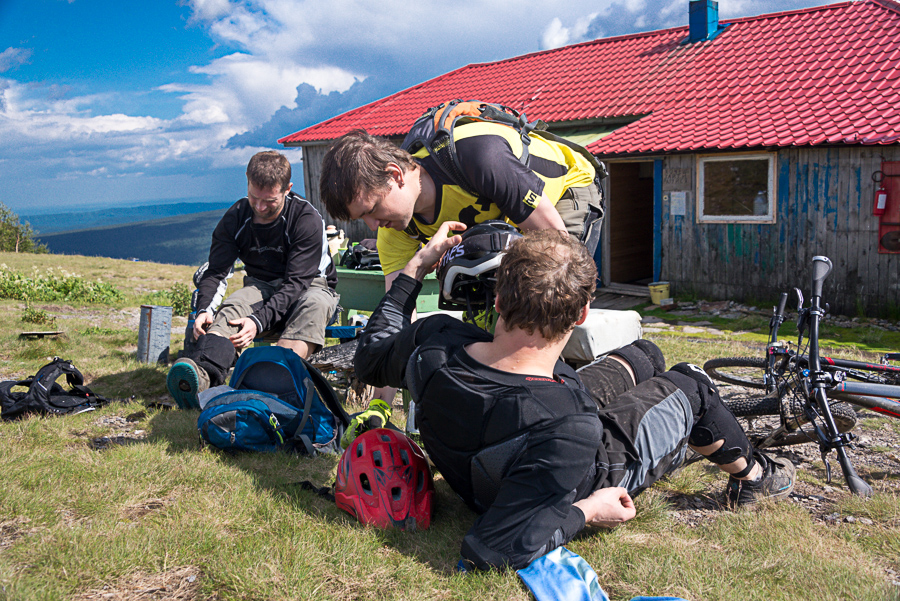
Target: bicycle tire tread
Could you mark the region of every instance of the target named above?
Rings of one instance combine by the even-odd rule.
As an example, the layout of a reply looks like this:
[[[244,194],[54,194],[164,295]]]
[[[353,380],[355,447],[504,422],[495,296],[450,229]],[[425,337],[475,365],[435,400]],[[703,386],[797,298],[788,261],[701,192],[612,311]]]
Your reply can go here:
[[[713,379],[717,381],[735,385],[758,389],[765,389],[765,385],[763,381],[758,381],[736,377],[734,374],[718,371],[722,368],[737,367],[746,367],[760,370],[760,375],[764,375],[767,365],[766,359],[761,357],[723,357],[708,360],[703,367],[704,371]]]

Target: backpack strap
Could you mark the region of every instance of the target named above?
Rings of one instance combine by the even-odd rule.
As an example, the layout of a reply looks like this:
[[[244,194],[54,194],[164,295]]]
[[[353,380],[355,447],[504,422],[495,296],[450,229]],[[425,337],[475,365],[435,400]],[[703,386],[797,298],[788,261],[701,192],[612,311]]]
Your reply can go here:
[[[313,384],[310,378],[304,378],[304,405],[301,416],[294,435],[291,440],[294,441],[301,441],[307,449],[308,454],[313,455],[311,442],[308,437],[302,434],[304,428],[309,419],[312,404],[313,390]]]
[[[605,166],[583,146],[547,131],[547,124],[540,120],[529,122],[525,114],[505,105],[469,100],[455,99],[429,109],[417,119],[401,144],[401,148],[413,154],[425,146],[437,165],[449,179],[469,194],[476,195],[474,188],[463,171],[459,160],[452,131],[457,124],[475,121],[498,123],[508,126],[519,132],[522,143],[522,153],[519,159],[523,164],[527,163],[532,134],[568,147],[583,156],[594,167],[597,179],[602,180],[608,176]]]
[[[11,392],[14,387],[30,387],[34,377],[30,377],[25,380],[19,381],[8,381],[0,383],[0,418],[7,420],[17,417],[23,410],[23,405],[22,401],[27,398],[27,392]]]
[[[313,366],[305,359],[301,358],[301,360],[308,372],[311,381],[319,393],[320,398],[331,411],[338,419],[345,430],[350,425],[350,417],[344,409],[339,400],[335,391],[318,369]]]
[[[60,411],[52,406],[50,402],[51,395],[65,393],[56,381],[64,372],[67,377],[67,381],[71,380],[83,384],[83,377],[70,361],[54,357],[53,361],[39,369],[34,377],[28,392],[28,396],[39,405],[54,413],[64,413],[68,411]]]

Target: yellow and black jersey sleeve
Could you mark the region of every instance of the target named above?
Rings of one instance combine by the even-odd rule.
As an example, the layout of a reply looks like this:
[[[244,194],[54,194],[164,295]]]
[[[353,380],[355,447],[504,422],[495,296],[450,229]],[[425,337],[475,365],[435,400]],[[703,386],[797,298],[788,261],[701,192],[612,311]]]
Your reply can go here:
[[[454,130],[454,138],[461,167],[477,193],[472,195],[450,181],[424,148],[414,155],[418,163],[435,180],[437,217],[433,223],[427,223],[415,215],[404,232],[381,228],[377,235],[380,261],[385,274],[402,269],[423,243],[427,242],[445,221],[460,221],[469,226],[493,219],[504,219],[515,225],[527,219],[544,195],[555,205],[567,188],[592,185],[595,175],[594,168],[579,154],[567,146],[535,136],[531,136],[526,163],[520,160],[523,150],[523,143],[518,132],[510,127],[494,123],[474,122],[457,126]]]

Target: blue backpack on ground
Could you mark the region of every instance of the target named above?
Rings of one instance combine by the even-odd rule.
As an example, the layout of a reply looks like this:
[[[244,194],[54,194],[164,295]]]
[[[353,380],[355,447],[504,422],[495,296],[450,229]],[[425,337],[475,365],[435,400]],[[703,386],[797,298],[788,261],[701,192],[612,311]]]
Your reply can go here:
[[[290,349],[276,346],[250,348],[244,351],[236,363],[229,385],[224,392],[213,397],[206,402],[198,419],[198,428],[201,441],[226,450],[266,451],[287,450],[313,455],[320,453],[336,453],[340,451],[339,441],[350,420],[340,403],[335,392],[319,371]]]

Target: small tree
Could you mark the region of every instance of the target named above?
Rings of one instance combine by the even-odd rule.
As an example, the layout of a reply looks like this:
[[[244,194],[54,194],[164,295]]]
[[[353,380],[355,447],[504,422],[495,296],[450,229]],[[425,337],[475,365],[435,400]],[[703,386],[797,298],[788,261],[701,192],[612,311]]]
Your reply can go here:
[[[29,223],[20,223],[19,216],[0,201],[0,251],[43,253],[49,252],[45,244],[35,242],[33,238],[34,233]]]

